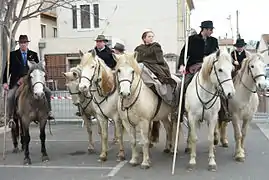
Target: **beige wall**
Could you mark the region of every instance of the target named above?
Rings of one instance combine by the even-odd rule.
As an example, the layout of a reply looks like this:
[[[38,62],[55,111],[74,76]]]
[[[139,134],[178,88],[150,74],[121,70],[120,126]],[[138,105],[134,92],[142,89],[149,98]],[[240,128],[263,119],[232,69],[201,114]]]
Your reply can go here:
[[[141,0],[136,0],[114,1],[104,0],[100,2],[100,18],[105,19],[109,19],[110,24],[107,27],[105,21],[100,21],[100,29],[77,30],[72,28],[72,13],[70,9],[60,8],[57,9],[58,20],[58,34],[60,38],[64,39],[64,42],[68,44],[68,48],[67,46],[65,51],[70,50],[75,51],[79,48],[90,47],[95,37],[103,31],[105,35],[121,39],[126,44],[126,49],[132,51],[135,47],[141,43],[141,35],[144,29],[150,28],[154,31],[156,36],[155,38],[162,46],[165,53],[177,53],[177,11],[176,2],[172,2],[164,3],[164,1],[148,0],[147,1]],[[49,39],[48,45],[53,47],[47,47],[45,51],[54,50],[49,53],[56,53],[63,50],[57,47],[64,43],[60,42],[62,41]],[[117,5],[117,9],[113,15],[113,12]],[[153,7],[150,11],[147,7]],[[78,18],[78,27],[80,22]],[[67,39],[71,40],[68,43]],[[82,44],[87,41],[87,44]],[[73,38],[79,38],[77,40]]]

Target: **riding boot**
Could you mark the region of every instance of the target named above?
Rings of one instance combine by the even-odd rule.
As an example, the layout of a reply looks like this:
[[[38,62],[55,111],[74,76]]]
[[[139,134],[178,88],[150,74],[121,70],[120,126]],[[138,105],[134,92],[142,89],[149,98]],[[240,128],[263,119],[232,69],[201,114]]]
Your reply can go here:
[[[49,89],[45,88],[45,94],[48,104],[49,112],[48,116],[48,120],[54,120],[55,119],[53,113],[52,114],[51,100],[51,93]]]

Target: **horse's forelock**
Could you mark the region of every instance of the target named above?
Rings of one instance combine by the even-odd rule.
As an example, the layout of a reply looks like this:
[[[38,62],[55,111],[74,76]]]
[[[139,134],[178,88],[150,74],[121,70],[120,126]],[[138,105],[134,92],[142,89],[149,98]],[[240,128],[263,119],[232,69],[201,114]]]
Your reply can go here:
[[[210,76],[213,66],[213,64],[216,59],[216,53],[215,53],[213,54],[212,54],[208,56],[204,57],[201,70],[202,76],[204,80],[208,80]]]
[[[128,64],[129,65],[134,69],[135,73],[139,75],[141,74],[141,70],[137,62],[136,57],[136,53],[132,53],[130,54],[124,54],[125,58],[125,62],[124,63]],[[123,66],[125,65],[123,64],[122,64]],[[123,62],[119,62],[122,63],[123,63]]]

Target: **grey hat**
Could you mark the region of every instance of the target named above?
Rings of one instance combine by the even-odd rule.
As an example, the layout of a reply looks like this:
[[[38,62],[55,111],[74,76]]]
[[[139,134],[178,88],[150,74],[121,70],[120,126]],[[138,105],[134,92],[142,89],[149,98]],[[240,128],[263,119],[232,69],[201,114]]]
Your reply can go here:
[[[114,47],[112,48],[119,51],[125,51],[125,46],[124,45],[120,43],[116,43]]]
[[[103,41],[108,42],[108,41],[104,35],[98,35],[96,39],[94,40],[97,41]]]

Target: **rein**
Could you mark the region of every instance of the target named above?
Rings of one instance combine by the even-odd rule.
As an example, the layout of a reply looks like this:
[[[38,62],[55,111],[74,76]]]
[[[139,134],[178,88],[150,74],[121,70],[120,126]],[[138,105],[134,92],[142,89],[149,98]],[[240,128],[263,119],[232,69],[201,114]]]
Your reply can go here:
[[[226,79],[222,81],[220,81],[219,77],[218,77],[216,69],[215,64],[218,60],[215,60],[213,63],[213,68],[218,82],[218,86],[221,88],[219,90],[217,87],[215,93],[213,93],[205,89],[200,83],[199,77],[200,71],[200,69],[196,77],[195,81],[196,85],[196,94],[203,107],[202,114],[202,118],[199,120],[202,122],[204,118],[204,111],[209,109],[213,107],[213,106],[216,102],[219,96],[220,97],[224,97],[225,100],[226,100],[226,105],[222,100],[221,102],[223,106],[225,113],[229,115],[228,110],[228,99],[226,98],[224,96],[224,90],[222,86],[222,84],[228,81],[233,80],[231,79]],[[201,97],[198,92],[198,84],[201,89],[202,89],[206,92],[212,95],[214,96],[206,102],[201,99]],[[208,104],[211,103],[212,101],[212,104],[211,105],[207,107]]]

